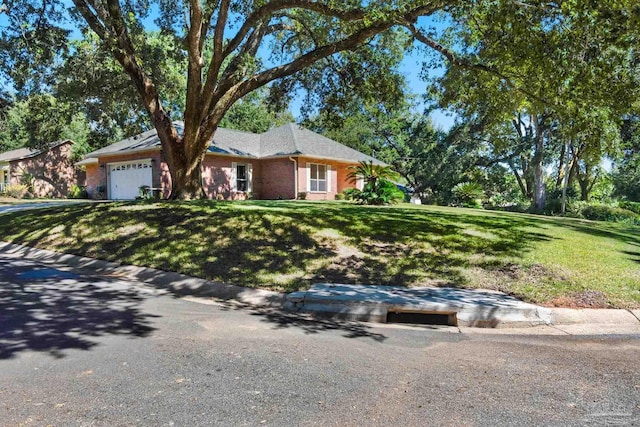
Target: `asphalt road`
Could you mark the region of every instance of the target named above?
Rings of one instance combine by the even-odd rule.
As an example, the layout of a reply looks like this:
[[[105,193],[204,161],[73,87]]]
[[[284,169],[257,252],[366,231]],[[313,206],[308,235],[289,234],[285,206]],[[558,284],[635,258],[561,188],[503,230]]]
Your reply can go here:
[[[114,277],[98,277],[0,255],[0,425],[33,426],[173,426],[221,425],[225,426],[364,425],[640,425],[640,336],[610,337],[520,336],[457,333],[457,329],[347,323],[317,322],[272,311],[259,311],[227,305],[196,303]]]

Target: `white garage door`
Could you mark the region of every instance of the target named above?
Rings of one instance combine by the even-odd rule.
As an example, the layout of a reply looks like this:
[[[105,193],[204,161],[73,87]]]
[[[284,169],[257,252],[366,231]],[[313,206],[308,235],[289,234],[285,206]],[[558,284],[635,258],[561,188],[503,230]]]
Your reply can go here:
[[[144,186],[152,187],[152,168],[151,159],[139,160],[134,162],[112,163],[108,165],[109,175],[109,198],[117,200],[128,200],[135,199],[139,194],[139,187]]]

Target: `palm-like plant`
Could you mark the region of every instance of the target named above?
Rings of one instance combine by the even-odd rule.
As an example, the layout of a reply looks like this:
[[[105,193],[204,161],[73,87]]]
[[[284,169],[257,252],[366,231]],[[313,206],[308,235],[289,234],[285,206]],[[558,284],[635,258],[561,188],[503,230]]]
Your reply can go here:
[[[363,179],[366,182],[363,188],[355,198],[362,203],[377,205],[395,203],[403,198],[403,193],[390,181],[398,179],[399,175],[388,166],[376,165],[370,162],[362,162],[357,166],[353,166],[349,167],[348,177],[351,182],[355,182],[359,179]]]
[[[399,174],[393,170],[390,166],[384,166],[375,164],[371,161],[364,161],[356,166],[350,166],[348,176],[349,180],[354,183],[361,178],[364,180],[365,184],[369,184],[372,188],[376,189],[380,180],[388,180],[390,181],[399,179]]]

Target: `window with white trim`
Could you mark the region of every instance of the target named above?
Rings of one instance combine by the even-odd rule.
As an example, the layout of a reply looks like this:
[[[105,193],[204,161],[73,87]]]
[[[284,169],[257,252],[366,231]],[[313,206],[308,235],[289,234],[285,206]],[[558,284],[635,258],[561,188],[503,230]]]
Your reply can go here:
[[[309,191],[314,192],[327,192],[328,185],[327,184],[328,181],[327,176],[327,165],[308,163],[309,169]]]
[[[247,191],[247,170],[246,165],[242,164],[238,164],[236,170],[236,190],[242,192]]]
[[[231,186],[233,191],[242,192],[252,192],[252,164],[237,163],[233,162],[232,167]]]

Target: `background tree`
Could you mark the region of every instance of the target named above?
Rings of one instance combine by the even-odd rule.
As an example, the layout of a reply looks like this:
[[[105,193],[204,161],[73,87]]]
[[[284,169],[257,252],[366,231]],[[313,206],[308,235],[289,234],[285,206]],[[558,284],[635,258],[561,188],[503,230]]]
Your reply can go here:
[[[640,202],[640,116],[634,115],[626,119],[622,128],[621,137],[623,141],[623,154],[621,160],[613,167],[613,180],[615,188],[614,194],[631,201]]]
[[[274,106],[270,105],[267,97],[268,93],[264,90],[256,90],[235,103],[228,111],[220,122],[220,127],[256,133],[261,133],[265,132],[271,128],[293,122],[294,118],[290,112],[286,110],[277,111],[276,108],[282,108],[285,106],[280,104]]]
[[[465,121],[473,121],[489,134],[506,130],[506,123],[512,123],[517,137],[510,143],[501,145],[519,150],[526,141],[531,146],[521,153],[531,152],[531,156],[521,163],[519,174],[511,164],[522,190],[530,197],[536,210],[542,210],[544,202],[545,165],[549,164],[548,153],[560,153],[562,142],[550,132],[560,124],[565,134],[582,135],[582,143],[588,145],[582,153],[589,153],[589,161],[573,162],[574,176],[580,174],[578,167],[582,163],[582,177],[591,183],[595,175],[587,171],[595,162],[602,142],[600,137],[592,135],[594,126],[601,125],[602,121],[584,120],[585,113],[598,109],[610,109],[609,118],[621,118],[630,111],[638,92],[638,63],[634,60],[639,34],[634,24],[638,22],[638,10],[631,1],[604,1],[596,5],[577,2],[550,3],[534,2],[524,4],[516,2],[467,2],[454,6],[449,17],[453,22],[442,35],[417,33],[416,37],[429,47],[442,54],[446,61],[447,71],[443,77],[435,79],[432,93],[441,105],[455,109]],[[522,116],[527,116],[528,123],[521,123]]]
[[[92,124],[91,136],[92,148],[97,149],[123,138],[146,130],[151,125],[148,114],[135,89],[127,78],[123,78],[122,67],[94,33],[86,31],[81,39],[71,40],[69,51],[62,54],[58,64],[53,68],[51,89],[55,96],[67,103],[75,110],[83,113]],[[184,110],[186,87],[184,53],[176,39],[156,32],[144,32],[145,48],[139,51],[140,60],[148,67],[156,85],[162,90],[166,110],[178,120]]]

